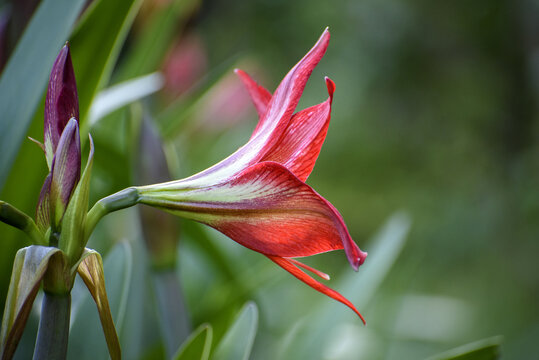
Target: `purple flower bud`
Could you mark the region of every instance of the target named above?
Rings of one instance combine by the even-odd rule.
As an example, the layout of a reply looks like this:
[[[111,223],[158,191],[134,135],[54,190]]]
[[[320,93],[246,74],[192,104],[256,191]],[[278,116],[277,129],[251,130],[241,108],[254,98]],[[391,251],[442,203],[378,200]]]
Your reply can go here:
[[[60,52],[54,63],[51,73],[46,98],[45,106],[44,135],[45,154],[49,168],[52,169],[52,160],[56,151],[60,137],[70,118],[79,119],[79,110],[78,97],[75,77],[72,62],[70,57],[69,46],[66,44]]]
[[[78,123],[76,119],[72,118],[67,124],[64,129],[58,143],[57,149],[52,162],[50,193],[50,206],[51,224],[53,228],[57,228],[63,216],[72,193],[80,178],[81,166],[81,153]]]

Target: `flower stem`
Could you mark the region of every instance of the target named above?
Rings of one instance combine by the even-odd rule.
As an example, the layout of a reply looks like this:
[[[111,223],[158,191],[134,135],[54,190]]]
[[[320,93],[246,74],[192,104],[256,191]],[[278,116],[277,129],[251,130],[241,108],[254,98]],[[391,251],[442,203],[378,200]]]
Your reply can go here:
[[[27,236],[31,239],[33,244],[40,245],[47,245],[46,241],[39,231],[37,227],[32,218],[10,204],[0,200],[0,221],[19,229],[27,234]]]
[[[165,341],[165,346],[167,358],[170,358],[178,349],[190,333],[190,321],[188,317],[182,293],[179,282],[174,269],[162,271],[154,271],[152,275],[157,303],[158,314],[161,331]]]
[[[66,359],[68,342],[70,316],[71,298],[70,293],[61,295],[45,292],[44,293],[41,316],[34,353],[33,360],[39,360],[54,359],[61,360]]]
[[[130,187],[101,199],[97,202],[95,204],[88,213],[85,226],[85,238],[87,239],[101,218],[110,213],[119,210],[133,206],[137,204],[139,200],[139,196],[137,188],[133,187]]]

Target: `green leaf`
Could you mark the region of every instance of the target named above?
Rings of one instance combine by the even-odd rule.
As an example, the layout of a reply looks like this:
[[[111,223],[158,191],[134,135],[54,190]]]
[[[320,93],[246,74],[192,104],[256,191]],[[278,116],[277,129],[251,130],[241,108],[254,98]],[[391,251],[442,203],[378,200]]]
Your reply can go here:
[[[500,358],[500,349],[499,349],[502,339],[500,335],[464,345],[459,347],[437,355],[427,359],[430,360],[495,360]]]
[[[2,115],[0,119],[0,179],[0,189],[2,188],[9,173],[15,157],[44,91],[53,62],[61,46],[66,40],[85,2],[84,0],[44,0],[34,14],[15,50],[4,70],[0,79],[0,111]]]
[[[130,243],[126,241],[122,241],[113,248],[107,255],[105,259],[104,266],[105,274],[110,284],[107,288],[110,299],[110,304],[114,317],[114,321],[119,333],[122,329],[126,312],[126,306],[128,298],[133,268],[133,256]]]
[[[121,353],[120,344],[112,317],[106,291],[104,273],[102,260],[100,254],[92,250],[87,249],[83,259],[78,268],[78,272],[86,285],[96,304],[111,359],[121,359]]]
[[[211,348],[213,333],[212,327],[207,324],[202,324],[191,334],[181,346],[173,357],[174,360],[187,360],[196,359],[205,360],[209,359]]]
[[[40,286],[41,281],[46,273],[51,257],[61,252],[58,248],[53,247],[35,246],[30,246],[19,250],[16,255],[14,262],[10,285],[4,311],[0,336],[0,352],[2,360],[11,358],[15,352],[18,343],[22,334],[34,301]]]
[[[87,241],[84,230],[84,225],[88,208],[89,191],[90,183],[90,178],[93,162],[94,148],[92,139],[90,135],[90,149],[87,164],[79,182],[70,200],[62,222],[62,230],[59,242],[59,246],[68,256],[71,265],[75,264],[80,259]]]
[[[99,93],[92,104],[89,115],[89,125],[92,126],[100,119],[114,111],[124,106],[154,93],[160,90],[164,83],[163,76],[159,73],[152,73],[147,75],[141,76],[118,84],[104,90]]]
[[[254,302],[248,302],[243,308],[233,324],[228,330],[216,349],[212,359],[217,360],[247,360],[251,352],[257,330],[258,322],[258,309]]]
[[[140,36],[136,41],[131,51],[127,54],[125,63],[119,70],[119,79],[124,80],[152,72],[157,71],[174,37],[179,35],[177,29],[182,28],[184,23],[197,7],[199,6],[200,0],[172,0],[167,6],[163,6],[152,14],[147,26],[140,32]]]
[[[116,0],[112,1],[100,0],[93,3],[91,8],[87,12],[72,36],[71,43],[72,60],[75,71],[78,88],[80,111],[81,134],[86,134],[88,113],[93,99],[97,92],[105,86],[108,81],[122,45],[142,1],[138,0]]]

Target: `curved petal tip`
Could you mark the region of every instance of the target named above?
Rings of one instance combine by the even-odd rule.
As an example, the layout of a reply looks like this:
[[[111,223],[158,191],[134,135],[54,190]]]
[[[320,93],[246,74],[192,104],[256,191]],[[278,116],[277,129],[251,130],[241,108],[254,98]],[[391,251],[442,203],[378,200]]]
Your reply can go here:
[[[329,77],[325,76],[325,80],[328,91],[328,93],[331,99],[331,102],[333,99],[333,95],[335,91],[336,87],[335,83]]]
[[[357,247],[357,251],[353,256],[349,256],[348,258],[351,265],[354,270],[354,271],[358,271],[360,266],[363,264],[368,254],[367,252],[362,251],[358,248]]]

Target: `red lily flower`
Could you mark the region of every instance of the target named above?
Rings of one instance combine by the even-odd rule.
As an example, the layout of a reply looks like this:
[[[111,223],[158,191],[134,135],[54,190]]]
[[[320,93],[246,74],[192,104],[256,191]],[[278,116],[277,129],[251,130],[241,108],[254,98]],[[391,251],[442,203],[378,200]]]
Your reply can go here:
[[[208,169],[186,179],[137,188],[140,202],[211,226],[248,248],[263,254],[306,284],[330,297],[347,305],[365,321],[354,305],[337,292],[320,283],[302,271],[300,267],[327,279],[327,275],[305,265],[291,258],[309,256],[333,250],[344,249],[351,265],[356,271],[368,254],[361,251],[351,238],[340,214],[331,204],[305,183],[313,168],[325,138],[330,119],[332,99],[335,88],[333,81],[326,77],[329,96],[326,101],[293,114],[309,76],[326,51],[331,34],[326,30],[312,49],[292,68],[272,95],[256,83],[243,71],[236,71],[249,91],[261,119],[248,143],[224,160]]]

